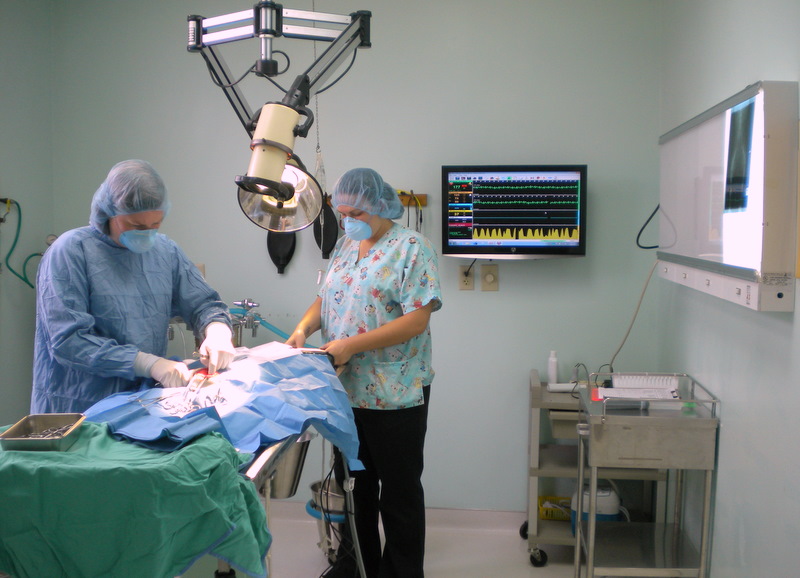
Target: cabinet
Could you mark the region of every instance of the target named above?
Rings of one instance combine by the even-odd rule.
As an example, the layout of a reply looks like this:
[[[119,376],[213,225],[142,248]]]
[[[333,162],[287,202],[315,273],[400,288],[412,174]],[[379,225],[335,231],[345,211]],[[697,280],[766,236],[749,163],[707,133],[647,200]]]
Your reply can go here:
[[[604,576],[706,577],[708,569],[712,480],[715,467],[718,424],[717,406],[720,401],[687,375],[670,374],[680,378],[679,399],[644,402],[638,409],[615,407],[613,400],[597,401],[587,387],[579,388],[578,395],[581,409],[578,451],[578,477],[589,473],[588,521],[576,526],[575,577],[581,577],[581,553],[585,552],[587,577]],[[669,522],[639,523],[599,522],[595,521],[597,480],[605,468],[624,468],[630,471],[651,467],[655,464],[676,474],[670,484],[675,506],[673,517]],[[700,516],[699,549],[684,530],[682,506],[685,492],[684,475],[685,470],[699,470],[704,474],[701,508],[695,510]],[[576,508],[580,511],[583,507],[583,493],[578,496]]]
[[[569,521],[540,519],[539,512],[539,497],[547,494],[547,487],[559,483],[568,488],[570,497],[577,486],[579,449],[577,429],[580,405],[577,394],[548,392],[545,383],[541,382],[538,371],[534,368],[530,373],[529,471],[527,520],[519,531],[528,542],[531,563],[535,566],[544,566],[547,561],[547,556],[541,545],[563,545],[574,546],[575,540]],[[642,486],[649,503],[655,502],[655,519],[663,519],[664,513],[666,471],[657,469],[647,469],[601,468],[598,473],[600,478],[618,480],[644,480],[651,483]],[[656,489],[655,501],[651,498],[654,484]]]

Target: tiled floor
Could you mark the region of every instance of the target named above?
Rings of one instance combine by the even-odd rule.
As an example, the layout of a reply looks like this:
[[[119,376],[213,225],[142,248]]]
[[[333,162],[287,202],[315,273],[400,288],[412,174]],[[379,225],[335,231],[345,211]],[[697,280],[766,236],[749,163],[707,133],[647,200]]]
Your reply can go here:
[[[573,576],[572,558],[574,549],[563,546],[547,546],[548,563],[545,567],[535,568],[530,563],[526,540],[520,538],[519,529],[526,516],[520,513],[428,509],[427,521],[426,558],[425,566],[426,578],[564,578]],[[325,554],[317,545],[319,538],[317,521],[306,513],[304,505],[299,502],[271,501],[270,526],[274,541],[271,550],[271,578],[317,578],[328,566]],[[217,565],[213,558],[204,558],[191,568],[183,578],[212,578]]]

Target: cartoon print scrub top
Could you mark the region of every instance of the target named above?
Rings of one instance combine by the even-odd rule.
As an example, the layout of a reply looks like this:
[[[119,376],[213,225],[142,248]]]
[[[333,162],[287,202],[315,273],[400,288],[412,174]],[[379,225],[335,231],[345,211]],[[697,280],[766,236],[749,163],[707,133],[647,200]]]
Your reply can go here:
[[[319,295],[322,299],[321,319],[323,339],[327,342],[372,330],[409,312],[434,302],[433,311],[441,309],[441,295],[436,253],[429,241],[417,232],[395,223],[378,241],[364,258],[358,259],[359,242],[343,236],[336,245]],[[429,327],[419,335],[406,342],[383,349],[373,350],[353,355],[340,377],[353,407],[372,409],[400,409],[423,404],[422,388],[432,383],[434,372],[431,363],[431,336]]]

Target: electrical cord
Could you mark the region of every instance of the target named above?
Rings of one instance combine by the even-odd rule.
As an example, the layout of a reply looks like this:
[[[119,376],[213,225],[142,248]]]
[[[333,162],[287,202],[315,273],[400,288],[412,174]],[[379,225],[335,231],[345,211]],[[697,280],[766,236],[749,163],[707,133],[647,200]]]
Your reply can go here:
[[[423,214],[422,205],[419,199],[412,190],[411,193],[412,198],[415,202],[415,229],[417,232],[421,232],[423,221]]]
[[[255,65],[253,65],[249,68],[236,80],[228,84],[220,82],[219,81],[216,76],[210,62],[206,59],[206,65],[213,84],[220,88],[231,88],[237,85],[245,79],[249,74],[255,70]]]
[[[322,504],[318,504],[322,515],[322,522],[327,524],[333,538],[338,547],[333,554],[333,559],[329,558],[330,565],[321,573],[319,578],[324,578],[346,559],[354,562],[353,574],[354,578],[360,575],[358,568],[359,564],[356,549],[356,542],[353,538],[353,528],[351,528],[351,540],[346,540],[342,529],[343,524],[334,523],[330,517],[332,512],[339,512],[333,509],[330,500],[330,485],[334,480],[334,467],[332,463],[327,474],[320,483],[320,495]],[[352,505],[345,494],[345,519],[344,524],[351,523],[353,514]],[[342,492],[346,494],[346,490]]]
[[[647,288],[654,272],[658,262],[656,260],[652,266],[646,280],[635,309],[632,319],[622,340],[617,349],[612,356],[608,364],[611,373],[613,373],[613,367],[614,361],[624,345],[631,331],[636,319],[642,302]]]
[[[621,505],[622,499],[622,494],[618,485],[613,479],[609,478],[605,480],[611,487],[616,494],[620,502],[618,508],[624,515],[628,523],[631,521],[631,517],[629,511]]]
[[[354,64],[356,59],[356,52],[354,52],[350,62],[345,70],[335,79],[331,83],[315,92],[315,96],[321,94],[334,86],[350,71]],[[288,91],[273,79],[267,76],[266,79],[282,92],[285,94]],[[286,68],[277,74],[284,74],[288,69],[288,63]],[[281,52],[287,59],[289,62],[289,56]]]
[[[402,197],[410,197],[411,200],[415,209],[415,221],[414,228],[417,232],[421,232],[423,217],[422,205],[420,199],[414,194],[413,190],[408,191],[402,190],[398,190],[398,194]],[[409,204],[406,214],[407,218],[407,226],[411,229],[411,204]]]
[[[542,508],[551,508],[559,510],[568,517],[570,514],[570,509],[563,505],[556,503],[547,500],[542,503]]]
[[[465,270],[464,274],[465,278],[469,276],[472,269],[477,260],[477,258],[476,258],[470,263],[469,267]]]
[[[247,76],[255,71],[256,65],[254,64],[247,69],[238,79],[230,83],[223,83],[219,81],[211,65],[210,61],[206,58],[206,65],[213,84],[220,88],[231,88],[242,82]],[[276,73],[278,75],[284,74],[289,68],[291,64],[291,60],[287,53],[281,50],[274,50],[272,54],[281,54],[286,60],[286,64],[284,68]],[[284,93],[286,92],[284,89],[270,78],[265,77]]]
[[[350,71],[354,64],[356,59],[357,51],[354,51],[350,62],[345,70],[334,80],[331,83],[317,91],[315,94],[320,94],[326,91],[331,88],[335,85]]]
[[[579,382],[581,377],[579,375],[581,367],[586,374],[587,381],[588,383],[590,373],[587,366],[584,364],[579,362],[574,365],[573,369],[574,377],[574,381]]]
[[[571,396],[574,400],[579,398],[577,388],[580,382],[580,368],[582,368],[586,374],[586,382],[588,385],[590,378],[590,373],[587,366],[584,364],[579,362],[574,365],[573,370],[573,377],[574,385],[571,392]]]
[[[642,226],[639,231],[636,238],[636,243],[639,248],[648,250],[653,249],[659,248],[659,245],[652,245],[646,246],[642,245],[640,240],[643,232],[653,218],[660,209],[660,204],[657,204],[656,208],[653,211]]]

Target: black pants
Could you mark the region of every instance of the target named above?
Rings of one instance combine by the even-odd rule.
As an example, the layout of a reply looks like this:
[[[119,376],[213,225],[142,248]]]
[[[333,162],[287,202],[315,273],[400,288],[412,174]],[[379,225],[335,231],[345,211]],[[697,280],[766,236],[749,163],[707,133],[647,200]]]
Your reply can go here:
[[[366,470],[351,472],[354,483],[353,497],[355,523],[367,578],[422,578],[425,546],[425,510],[424,493],[421,480],[430,391],[430,386],[424,388],[424,405],[398,410],[379,410],[353,409],[360,443],[359,456]],[[336,479],[341,485],[344,475],[341,458],[337,451],[335,470]],[[341,559],[350,545],[349,526],[345,525],[344,538],[339,553]],[[379,531],[379,514],[385,537],[385,546],[382,552]]]

